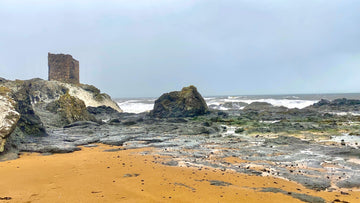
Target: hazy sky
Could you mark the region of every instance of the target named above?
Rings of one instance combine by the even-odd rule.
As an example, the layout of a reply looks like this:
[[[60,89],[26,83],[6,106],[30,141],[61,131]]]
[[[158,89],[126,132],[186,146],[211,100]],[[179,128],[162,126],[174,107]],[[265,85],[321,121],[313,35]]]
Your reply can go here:
[[[360,92],[360,0],[354,0],[122,0],[0,0],[0,77],[11,79],[27,79],[37,77],[47,79],[47,52],[72,54],[80,63],[80,79],[82,83],[92,84],[114,97],[123,97],[160,96],[162,93],[180,89],[191,84],[195,85],[203,95],[222,95],[309,93],[350,92]]]

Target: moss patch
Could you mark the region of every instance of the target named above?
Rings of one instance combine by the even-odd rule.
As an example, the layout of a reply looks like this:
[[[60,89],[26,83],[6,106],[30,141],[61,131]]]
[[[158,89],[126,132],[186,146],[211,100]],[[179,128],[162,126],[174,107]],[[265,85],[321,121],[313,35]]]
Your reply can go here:
[[[10,89],[6,87],[2,86],[0,86],[0,95],[5,96],[10,92]]]
[[[57,100],[49,104],[49,105],[45,108],[51,112],[55,113],[59,113],[67,124],[70,123],[77,121],[85,121],[89,120],[91,121],[95,121],[95,118],[91,115],[87,111],[85,103],[81,100],[77,98],[72,96],[71,96],[68,92],[63,95]]]

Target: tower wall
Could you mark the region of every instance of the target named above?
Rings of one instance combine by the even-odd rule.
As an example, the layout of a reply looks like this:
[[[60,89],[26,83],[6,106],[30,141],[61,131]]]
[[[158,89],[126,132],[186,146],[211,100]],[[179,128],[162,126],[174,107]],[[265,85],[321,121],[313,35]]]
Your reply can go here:
[[[62,82],[75,84],[79,84],[79,61],[75,60],[71,55],[59,54],[54,54],[48,53],[48,64],[49,70],[48,79],[49,81],[54,80]]]

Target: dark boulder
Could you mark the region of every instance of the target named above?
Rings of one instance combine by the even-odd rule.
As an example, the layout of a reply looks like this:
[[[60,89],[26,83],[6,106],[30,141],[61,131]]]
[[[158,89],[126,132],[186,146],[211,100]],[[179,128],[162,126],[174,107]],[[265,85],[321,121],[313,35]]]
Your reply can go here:
[[[103,106],[94,107],[90,107],[92,106],[87,107],[87,111],[92,115],[95,116],[96,119],[100,121],[106,121],[104,122],[110,121],[111,124],[117,124],[121,122],[119,119],[120,118],[122,114],[117,110],[111,107],[102,105]],[[118,121],[115,120],[117,119]],[[113,120],[115,121],[112,121]]]
[[[332,101],[322,99],[318,102],[306,108],[309,109],[324,111],[360,111],[360,100],[353,99],[339,98],[341,99],[336,99]]]
[[[185,87],[180,91],[175,91],[168,93],[163,94],[162,96],[155,101],[154,109],[150,112],[150,116],[155,117],[161,118],[170,117],[191,117],[203,115],[208,113],[208,108],[206,102],[194,86],[188,86],[190,87]]]
[[[265,102],[252,102],[252,103],[245,107],[244,110],[263,110],[268,109],[273,107],[273,105],[269,103]]]
[[[120,124],[121,122],[121,120],[117,118],[113,118],[115,119],[111,119],[109,122],[109,124],[114,125]]]
[[[130,119],[130,120],[123,121],[122,124],[126,126],[131,126],[136,124],[138,123],[134,120]]]
[[[247,117],[259,117],[257,116],[261,115],[262,119],[268,120],[269,118],[270,120],[277,119],[283,119],[281,118],[276,118],[276,116],[280,113],[282,114],[288,111],[289,109],[283,106],[273,106],[272,104],[264,102],[254,102],[250,104],[243,109],[243,112],[247,114]]]
[[[23,83],[22,84],[19,90],[13,94],[13,97],[16,102],[16,111],[20,113],[20,118],[17,124],[17,125],[21,131],[27,135],[46,135],[46,131],[44,126],[39,116],[35,113],[31,100],[32,85],[33,85],[31,81],[27,81]]]
[[[342,99],[336,99],[331,102],[331,105],[338,106],[347,106],[360,105],[360,100],[352,99],[340,98]]]
[[[332,103],[330,101],[325,99],[321,99],[320,101],[312,105],[315,107],[318,107],[326,105],[330,105]]]
[[[92,114],[98,115],[99,114],[119,114],[119,112],[111,107],[103,105],[102,106],[94,107],[90,107],[92,106],[87,107],[87,111]]]

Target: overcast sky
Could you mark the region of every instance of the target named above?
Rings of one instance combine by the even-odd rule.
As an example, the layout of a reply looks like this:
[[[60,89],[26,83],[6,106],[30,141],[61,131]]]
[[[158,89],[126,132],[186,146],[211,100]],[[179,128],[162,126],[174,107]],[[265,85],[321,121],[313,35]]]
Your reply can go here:
[[[82,83],[92,84],[114,97],[125,97],[160,96],[162,93],[180,89],[191,84],[195,85],[203,95],[289,94],[302,93],[360,92],[360,0],[160,0],[0,0],[0,77],[11,79],[28,79],[36,77],[48,79],[47,52],[70,54],[80,62],[80,79]]]

